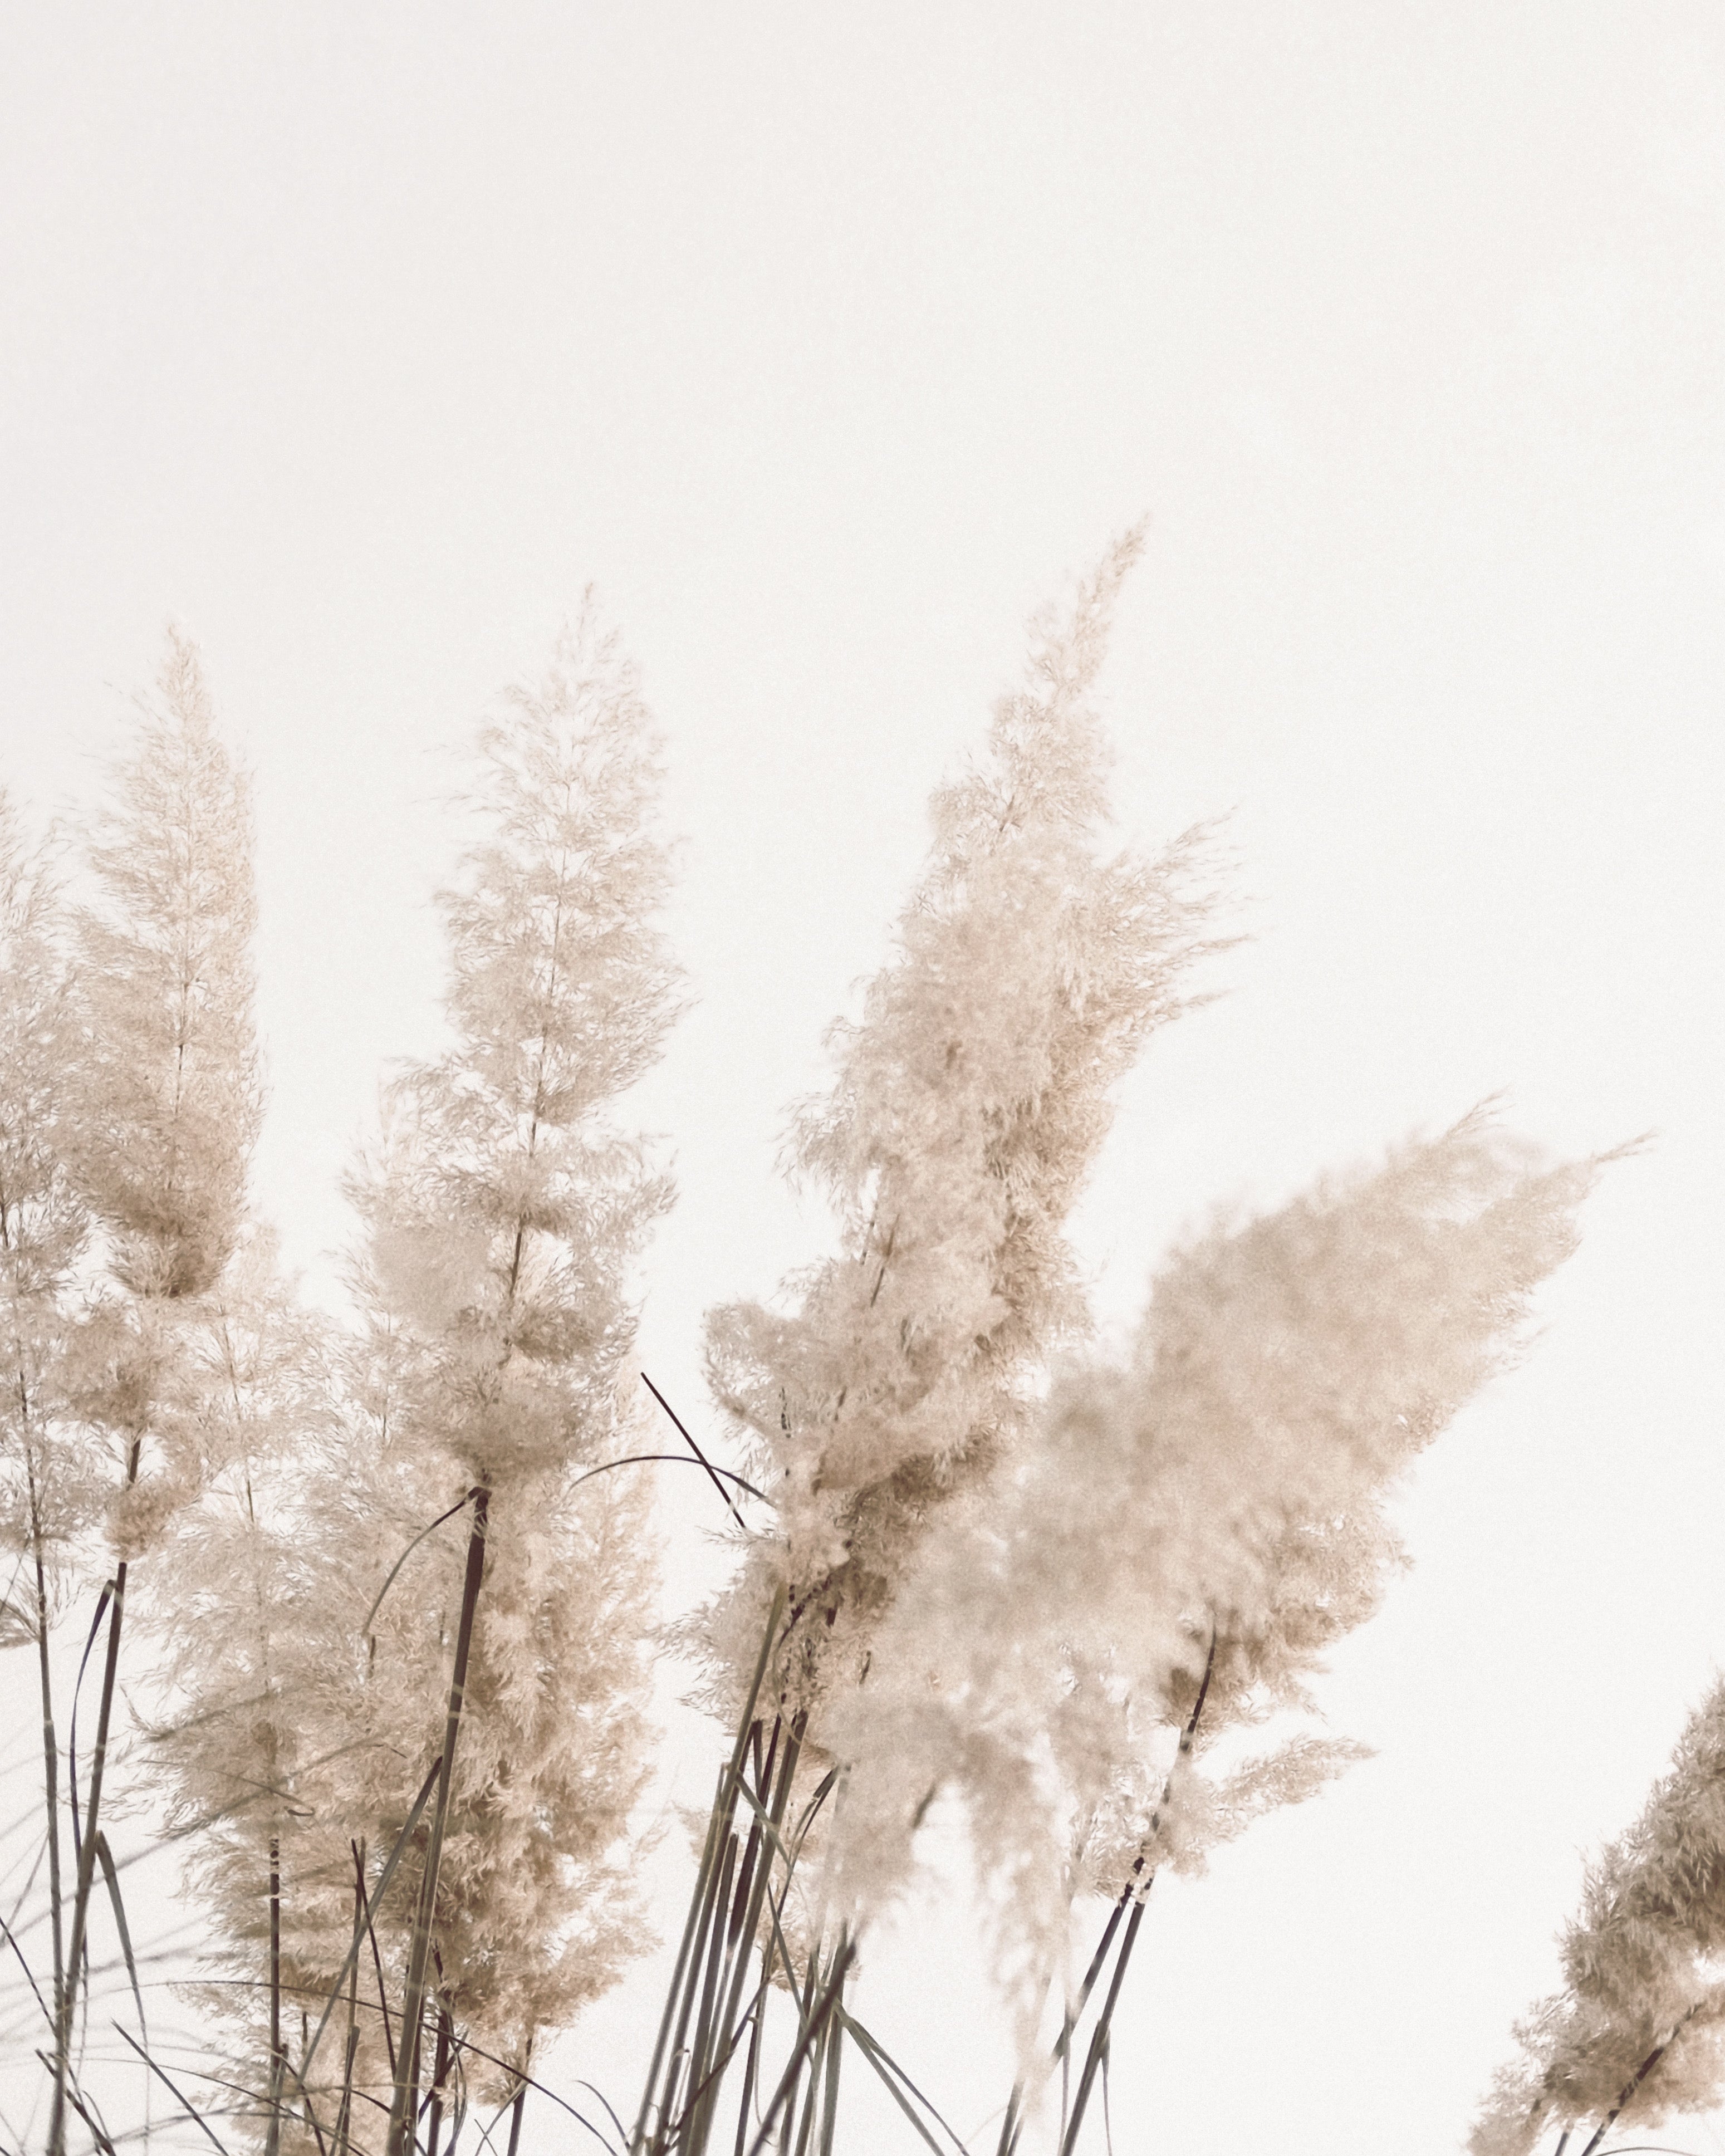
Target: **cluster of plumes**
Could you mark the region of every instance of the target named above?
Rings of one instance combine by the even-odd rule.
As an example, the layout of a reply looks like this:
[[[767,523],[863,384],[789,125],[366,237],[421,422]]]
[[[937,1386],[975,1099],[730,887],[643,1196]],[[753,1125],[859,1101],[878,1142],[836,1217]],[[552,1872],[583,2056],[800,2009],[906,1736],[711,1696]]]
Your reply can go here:
[[[463,806],[474,824],[458,886],[441,898],[451,954],[449,1053],[405,1068],[386,1094],[384,1137],[351,1184],[367,1233],[352,1268],[358,1326],[346,1332],[298,1308],[259,1229],[180,1324],[181,1358],[151,1410],[167,1453],[200,1463],[197,1500],[174,1512],[172,1589],[152,1599],[167,1687],[152,1753],[220,1935],[208,1996],[233,2028],[237,2079],[259,2087],[273,1989],[285,2031],[316,2025],[353,1940],[359,1882],[373,1907],[358,1967],[309,2066],[292,2041],[279,2087],[290,2108],[309,2095],[328,2130],[347,2082],[358,2140],[380,2138],[427,1821],[407,1830],[442,1738],[472,1489],[490,1490],[490,1529],[434,1920],[434,2005],[463,2047],[451,2087],[511,2094],[541,2037],[608,1986],[642,1938],[627,1830],[648,1768],[645,1657],[654,1580],[639,1473],[584,1473],[644,1446],[629,1397],[630,1268],[670,1188],[605,1111],[651,1062],[674,1016],[675,973],[652,919],[667,885],[666,850],[655,835],[657,742],[629,664],[588,609],[561,643],[542,686],[513,692],[480,734]],[[279,1880],[279,1962],[270,1963],[270,1875]],[[278,2118],[275,2138],[310,2147],[304,2128]],[[379,1897],[380,1875],[400,1844],[393,1884]]]
[[[860,1021],[835,1029],[837,1075],[830,1093],[798,1116],[791,1141],[795,1169],[827,1194],[839,1219],[839,1253],[791,1284],[794,1308],[730,1306],[711,1318],[707,1356],[712,1388],[749,1444],[752,1477],[772,1496],[776,1518],[748,1544],[737,1580],[701,1628],[715,1698],[730,1707],[748,1674],[775,1590],[784,1589],[792,1625],[777,1673],[781,1707],[809,1714],[866,1670],[876,1629],[929,1521],[963,1491],[986,1481],[1024,1430],[1037,1370],[1055,1342],[1081,1328],[1086,1313],[1063,1223],[1111,1119],[1111,1089],[1156,1027],[1178,1012],[1180,975],[1200,949],[1196,834],[1154,862],[1101,851],[1107,752],[1088,696],[1102,660],[1116,594],[1141,542],[1130,533],[1081,588],[1070,619],[1039,622],[1026,685],[996,706],[984,763],[935,797],[933,856],[899,925],[897,956],[869,985]]]
[[[1579,1916],[1568,1925],[1560,1941],[1563,1989],[1542,2003],[1516,2027],[1521,2056],[1501,2071],[1468,2143],[1472,2156],[1526,2156],[1548,2130],[1594,2128],[1589,2150],[1614,2126],[1652,2128],[1675,2114],[1705,2112],[1719,2104],[1725,2086],[1725,1681],[1718,1682],[1688,1719],[1667,1774],[1656,1784],[1640,1819],[1587,1869]]]
[[[440,1742],[468,1517],[461,1512],[412,1554],[374,1613],[390,1565],[424,1526],[478,1486],[489,1491],[489,1533],[434,1922],[437,2000],[468,2044],[468,2083],[508,2089],[541,2035],[608,1985],[639,1933],[624,1832],[647,1770],[644,1648],[653,1580],[639,1475],[588,1472],[644,1450],[632,1388],[630,1272],[648,1229],[670,1200],[668,1181],[605,1118],[613,1101],[649,1066],[675,1015],[675,974],[654,919],[669,879],[665,848],[654,834],[657,746],[631,667],[588,610],[559,646],[549,676],[483,731],[467,805],[480,824],[459,887],[441,900],[451,949],[450,1052],[405,1070],[388,1091],[385,1140],[352,1187],[367,1233],[354,1276],[364,1330],[343,1352],[342,1415],[328,1469],[307,1496],[307,1536],[341,1558],[323,1594],[332,1617],[324,1724],[345,1732],[295,1857],[305,1897],[290,1940],[293,1982],[326,1991],[351,1937],[356,1841],[374,1884]],[[380,1914],[382,1953],[401,1963],[420,1866],[405,1861]],[[373,2078],[388,2079],[375,2014],[363,2044]],[[325,2086],[343,2063],[336,2045],[317,2063]]]
[[[1158,1866],[1187,1870],[1264,1810],[1308,1795],[1358,1751],[1309,1734],[1217,1777],[1204,1756],[1231,1733],[1281,1709],[1310,1706],[1306,1684],[1328,1645],[1371,1614],[1402,1553],[1384,1503],[1403,1470],[1514,1348],[1532,1290],[1573,1248],[1575,1212],[1598,1163],[1542,1167],[1476,1113],[1436,1140],[1405,1145],[1376,1173],[1327,1181],[1274,1214],[1201,1235],[1163,1267],[1128,1360],[1065,1368],[1014,1468],[932,1532],[880,1634],[875,1671],[833,1718],[832,1741],[850,1765],[832,1855],[832,1892],[853,1916],[878,1907],[906,1881],[916,1825],[940,1792],[961,1797],[997,1904],[1002,1971],[1027,2034],[1064,1960],[1074,1897],[1144,1891]]]

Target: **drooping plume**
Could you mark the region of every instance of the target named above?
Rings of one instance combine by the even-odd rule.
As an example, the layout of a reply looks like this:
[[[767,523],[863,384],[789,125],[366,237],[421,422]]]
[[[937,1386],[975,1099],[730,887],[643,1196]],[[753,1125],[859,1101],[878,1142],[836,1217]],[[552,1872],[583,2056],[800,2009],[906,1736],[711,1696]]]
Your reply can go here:
[[[1674,2115],[1712,2111],[1725,2092],[1725,1981],[1718,1969],[1725,1948],[1725,1681],[1719,1681],[1689,1717],[1666,1774],[1656,1784],[1640,1819],[1587,1869],[1579,1915],[1566,1927],[1560,1948],[1564,1989],[1539,2004],[1516,2029],[1521,2055],[1499,2076],[1468,2143],[1472,2156],[1527,2156],[1547,2133],[1566,2128],[1580,2156],[1588,2156],[1614,2128],[1655,2128]]]
[[[719,1310],[709,1322],[709,1368],[713,1388],[751,1444],[753,1478],[773,1497],[777,1521],[750,1543],[738,1584],[709,1617],[703,1636],[718,1696],[728,1701],[751,1666],[773,1589],[787,1590],[793,1642],[779,1677],[784,1700],[803,1710],[866,1668],[875,1632],[927,1522],[960,1491],[987,1479],[1023,1430],[1032,1377],[1053,1345],[1086,1322],[1064,1221],[1111,1119],[1111,1089],[1154,1029],[1182,1009],[1178,983],[1199,951],[1204,905],[1191,887],[1200,840],[1191,834],[1155,862],[1101,851],[1107,750],[1089,695],[1103,657],[1116,596],[1142,542],[1134,531],[1107,555],[1065,619],[1038,622],[1026,685],[997,705],[983,761],[935,797],[932,859],[898,926],[896,955],[868,986],[860,1020],[835,1028],[834,1086],[796,1120],[791,1148],[796,1169],[825,1190],[839,1218],[839,1250],[799,1281],[789,1315],[753,1302]]]
[[[1574,1247],[1575,1212],[1598,1163],[1543,1168],[1476,1114],[1435,1141],[1404,1146],[1375,1174],[1329,1180],[1275,1214],[1198,1237],[1162,1269],[1129,1361],[1069,1367],[1059,1378],[1017,1473],[933,1535],[881,1638],[881,1673],[850,1702],[834,1738],[852,1764],[835,1860],[848,1906],[874,1907],[904,1884],[916,1823],[940,1789],[961,1793],[1001,1912],[1002,1969],[1028,2017],[1062,1962],[1073,1896],[1143,1889],[1160,1863],[1186,1868],[1265,1809],[1309,1794],[1353,1752],[1307,1738],[1214,1781],[1199,1765],[1217,1739],[1277,1708],[1309,1705],[1306,1686],[1328,1645],[1372,1614],[1402,1552],[1384,1502],[1405,1466],[1515,1348],[1532,1291]]]

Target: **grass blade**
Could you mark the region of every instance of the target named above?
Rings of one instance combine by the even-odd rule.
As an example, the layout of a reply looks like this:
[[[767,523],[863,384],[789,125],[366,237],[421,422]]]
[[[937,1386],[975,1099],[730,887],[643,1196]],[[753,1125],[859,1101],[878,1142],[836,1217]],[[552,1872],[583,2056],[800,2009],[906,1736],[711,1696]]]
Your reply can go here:
[[[112,1855],[105,1833],[98,1830],[95,1835],[96,1856],[102,1871],[115,1917],[121,1946],[139,2017],[140,2034],[146,2044],[148,2041],[145,2011],[123,1899]]]
[[[805,2019],[804,2027],[783,2072],[747,2156],[761,2156],[780,2108],[793,2092],[804,2061],[831,2013],[836,2009],[855,1951],[854,1944],[847,1941],[837,1956],[831,1975],[819,1999]]]
[[[135,2041],[116,2021],[113,2025],[119,2035],[138,2055],[150,2071],[162,2081],[181,2106],[185,2115],[197,2123],[222,2156],[228,2156],[228,2152],[203,2116],[178,2088],[165,2071],[150,2055],[144,2046]]]
[[[362,1909],[365,1928],[370,1927],[370,1912],[378,1907],[438,1781],[442,1766],[442,1754],[434,1762],[409,1815],[392,1849],[375,1892],[369,1896]],[[326,2000],[319,2024],[305,2050],[300,2069],[302,2075],[309,2074],[311,2062],[342,1989],[357,1963],[362,1937],[360,1922],[356,1922],[355,1936],[336,1982]],[[378,1980],[382,1984],[380,1963]]]
[[[966,2144],[904,2069],[885,2050],[870,2033],[842,2007],[839,2010],[841,2023],[868,2062],[872,2066],[932,2148],[940,2148],[913,2113],[897,2083],[910,2093],[949,2138],[961,2156],[966,2156]]]

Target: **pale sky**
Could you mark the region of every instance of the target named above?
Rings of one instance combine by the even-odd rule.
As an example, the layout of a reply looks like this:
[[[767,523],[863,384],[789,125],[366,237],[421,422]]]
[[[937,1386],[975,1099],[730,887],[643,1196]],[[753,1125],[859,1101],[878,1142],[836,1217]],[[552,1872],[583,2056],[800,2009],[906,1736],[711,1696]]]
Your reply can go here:
[[[699,997],[639,1110],[674,1146],[681,1195],[648,1269],[644,1366],[722,1447],[697,1375],[701,1314],[819,1252],[824,1226],[776,1177],[783,1109],[820,1080],[820,1034],[876,963],[925,844],[925,803],[1018,669],[1024,618],[1141,514],[1152,522],[1106,674],[1122,836],[1149,844],[1230,810],[1245,942],[1211,969],[1225,996],[1153,1045],[1076,1224],[1103,1317],[1129,1317],[1158,1251],[1216,1202],[1263,1203],[1501,1090],[1517,1127],[1563,1152],[1659,1134],[1591,1203],[1582,1251],[1543,1297],[1538,1352],[1441,1440],[1404,1508],[1414,1568],[1323,1688],[1332,1725],[1379,1756],[1155,1898],[1115,2035],[1114,2146],[1199,2156],[1441,2156],[1456,2148],[1517,2015],[1548,1985],[1586,1850],[1629,1820],[1725,1647],[1719,849],[1725,525],[1725,13],[1689,0],[1384,0],[824,7],[68,4],[13,12],[0,93],[3,776],[43,813],[87,794],[172,616],[199,638],[225,725],[256,771],[264,916],[259,964],[272,1097],[258,1194],[320,1296],[347,1224],[335,1187],[388,1060],[437,1043],[439,948],[427,898],[451,862],[443,762],[499,685],[535,670],[590,581],[637,658],[669,742],[670,821],[686,837],[672,930]],[[1010,2071],[954,1890],[935,1922],[870,1959],[858,2007],[966,2133],[1004,2100]],[[561,2046],[550,2074],[636,2100],[655,1965]],[[674,1604],[710,1579],[699,1493],[665,1481]],[[714,1737],[674,1707],[670,1800],[704,1801]],[[845,2156],[911,2145],[860,2093]],[[1725,2151],[1725,2128],[1691,2123],[1661,2138]],[[567,2146],[551,2114],[529,2114],[529,2148]]]

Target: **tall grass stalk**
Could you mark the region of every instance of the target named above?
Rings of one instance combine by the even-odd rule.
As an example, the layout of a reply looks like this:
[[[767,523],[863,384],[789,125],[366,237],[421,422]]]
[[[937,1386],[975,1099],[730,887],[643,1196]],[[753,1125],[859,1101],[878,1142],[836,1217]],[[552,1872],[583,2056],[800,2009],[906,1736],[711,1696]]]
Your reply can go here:
[[[27,1459],[35,1640],[42,1722],[44,1831],[49,1881],[54,2020],[56,2039],[65,1998],[65,1975],[61,1839],[59,1789],[59,1753],[49,1642],[50,1618],[40,1496],[33,1468]],[[19,1379],[21,1405],[28,1417],[29,1405],[27,1385],[21,1369]]]
[[[814,2156],[830,2149],[835,2128],[845,2017],[842,1999],[855,1944],[844,1928],[830,1950],[816,1936],[801,1962],[785,1933],[785,1911],[809,1834],[836,1785],[837,1769],[829,1768],[790,1825],[807,1728],[803,1712],[761,1712],[762,1685],[790,1630],[783,1588],[775,1595],[729,1758],[721,1774],[706,1825],[699,1867],[629,2149],[632,2156],[706,2156],[731,2107],[722,2102],[732,2067],[740,2067],[735,2094],[734,2156],[762,2147],[775,2121],[785,2156]],[[796,2015],[792,2051],[752,2140],[767,2050],[770,1999],[782,1984]]]
[[[109,1591],[108,1630],[89,1786],[79,1843],[77,1868],[68,1941],[65,1979],[55,2028],[53,2092],[48,2140],[49,2156],[64,2156],[67,2102],[71,2101],[70,2082],[73,2036],[82,1974],[87,1970],[86,1930],[97,1856],[97,1839],[116,1686],[128,1567],[124,1558],[116,1566]],[[136,1480],[137,1450],[135,1445],[129,1457],[128,1488]]]
[[[51,2041],[49,2156],[80,2120],[105,2156],[131,2138],[110,2129],[87,2069],[95,1874],[102,1869],[139,2030],[118,2031],[223,2156],[208,2119],[231,2115],[260,2156],[456,2156],[470,2109],[515,2155],[542,2037],[567,2025],[640,1945],[629,1870],[619,1856],[646,1774],[647,1549],[629,1442],[632,1265],[670,1198],[649,1147],[608,1121],[675,1017],[675,969],[649,921],[667,877],[652,830],[658,757],[628,663],[585,613],[539,690],[517,691],[481,737],[461,887],[445,894],[454,1045],[408,1068],[356,1194],[370,1231],[357,1274],[364,1331],[350,1353],[288,1317],[276,1360],[213,1407],[206,1336],[244,1302],[245,1155],[258,1119],[239,783],[212,733],[190,648],[177,639],[156,714],[93,860],[109,910],[77,931],[87,978],[68,1028],[70,1106],[13,1119],[64,1136],[15,1203],[12,1127],[0,1130],[0,1421],[23,1442],[6,1517],[8,1547],[34,1573],[52,1982],[46,1997],[8,1928]],[[1118,1363],[1086,1363],[1091,1327],[1068,1214],[1102,1142],[1113,1088],[1151,1034],[1180,1011],[1208,901],[1194,837],[1155,862],[1104,852],[1106,746],[1090,696],[1122,579],[1139,548],[1129,534],[1034,644],[1025,684],[1001,701],[983,761],[936,798],[936,844],[889,963],[839,1035],[832,1092],[799,1117],[797,1163],[839,1215],[837,1255],[800,1279],[793,1307],[742,1303],[714,1315],[709,1370],[753,1481],[718,1469],[654,1391],[729,1508],[740,1562],[732,1584],[687,1634],[731,1734],[632,2130],[600,2099],[629,2156],[836,2156],[840,2103],[865,2067],[939,2156],[965,2145],[850,2010],[858,1938],[896,1897],[916,1889],[920,1830],[936,1798],[968,1806],[1023,2068],[995,2156],[1019,2156],[1028,2113],[1057,2072],[1057,2156],[1106,2131],[1111,2034],[1159,1869],[1199,1869],[1205,1854],[1274,1805],[1302,1801],[1350,1748],[1300,1738],[1219,1778],[1217,1740],[1301,1698],[1322,1647],[1370,1615],[1400,1553],[1384,1506],[1394,1478],[1512,1348],[1531,1293],[1574,1242],[1574,1214],[1598,1163],[1539,1169],[1477,1116],[1272,1214],[1199,1235],[1160,1274],[1137,1345]],[[1681,1751],[1676,1779],[1615,1858],[1589,1924],[1632,1963],[1605,2027],[1596,1985],[1542,2023],[1532,2082],[1475,2156],[1526,2156],[1524,2128],[1620,2120],[1702,2087],[1725,2020],[1725,1694]],[[115,1721],[123,1648],[147,1622],[203,1649],[169,1662],[163,1687],[181,1707],[175,1824],[203,1829],[242,2025],[233,2078],[187,2069],[239,2102],[200,2114],[153,2056],[105,1820],[121,1793]],[[122,1477],[63,1761],[49,1650],[54,1569],[96,1506],[69,1506],[47,1436],[108,1446]],[[386,1594],[433,1529],[403,1552],[357,1626],[386,1556],[379,1522],[473,1510],[458,1604],[457,1543],[421,1558],[376,1624]],[[1075,1895],[1117,1895],[1049,2056],[1050,1972],[1065,1969]],[[80,1806],[79,1687],[105,1641],[88,1784]],[[219,1529],[243,1456],[249,1570]],[[255,1668],[222,1625],[242,1591],[253,1596]],[[1670,1933],[1650,1999],[1648,1927]],[[73,1880],[63,1870],[59,1804],[69,1802]]]
[[[272,1836],[270,1843],[269,1902],[270,1940],[269,2005],[269,2061],[265,2156],[278,2156],[285,2059],[281,2024],[281,1887],[279,1838]]]
[[[629,2145],[632,2156],[662,2156],[672,2148],[693,2148],[696,2117],[677,2118],[679,2092],[693,2092],[703,2133],[712,2114],[706,2085],[711,2078],[711,2022],[701,2034],[693,2059],[685,2055],[685,2041],[698,1998],[713,1999],[726,1938],[740,1954],[722,2015],[725,2064],[734,2049],[742,1968],[752,1945],[769,1880],[770,1856],[763,1849],[763,1825],[776,1833],[788,1801],[800,1736],[776,1717],[764,1743],[757,1707],[778,1641],[787,1597],[782,1586],[773,1599],[729,1758],[718,1778],[689,1908]],[[737,1811],[745,1790],[745,1771],[752,1753],[757,1768],[756,1819],[750,1832],[742,1876],[723,1926],[717,1916],[736,1852]]]
[[[403,2156],[411,2145],[418,2097],[420,2045],[437,1887],[449,1806],[455,1750],[460,1728],[475,1619],[484,1571],[490,1491],[477,1485],[470,1493],[474,1509],[435,1800],[413,1932],[401,2015],[401,2035],[387,2145],[387,2156]]]

